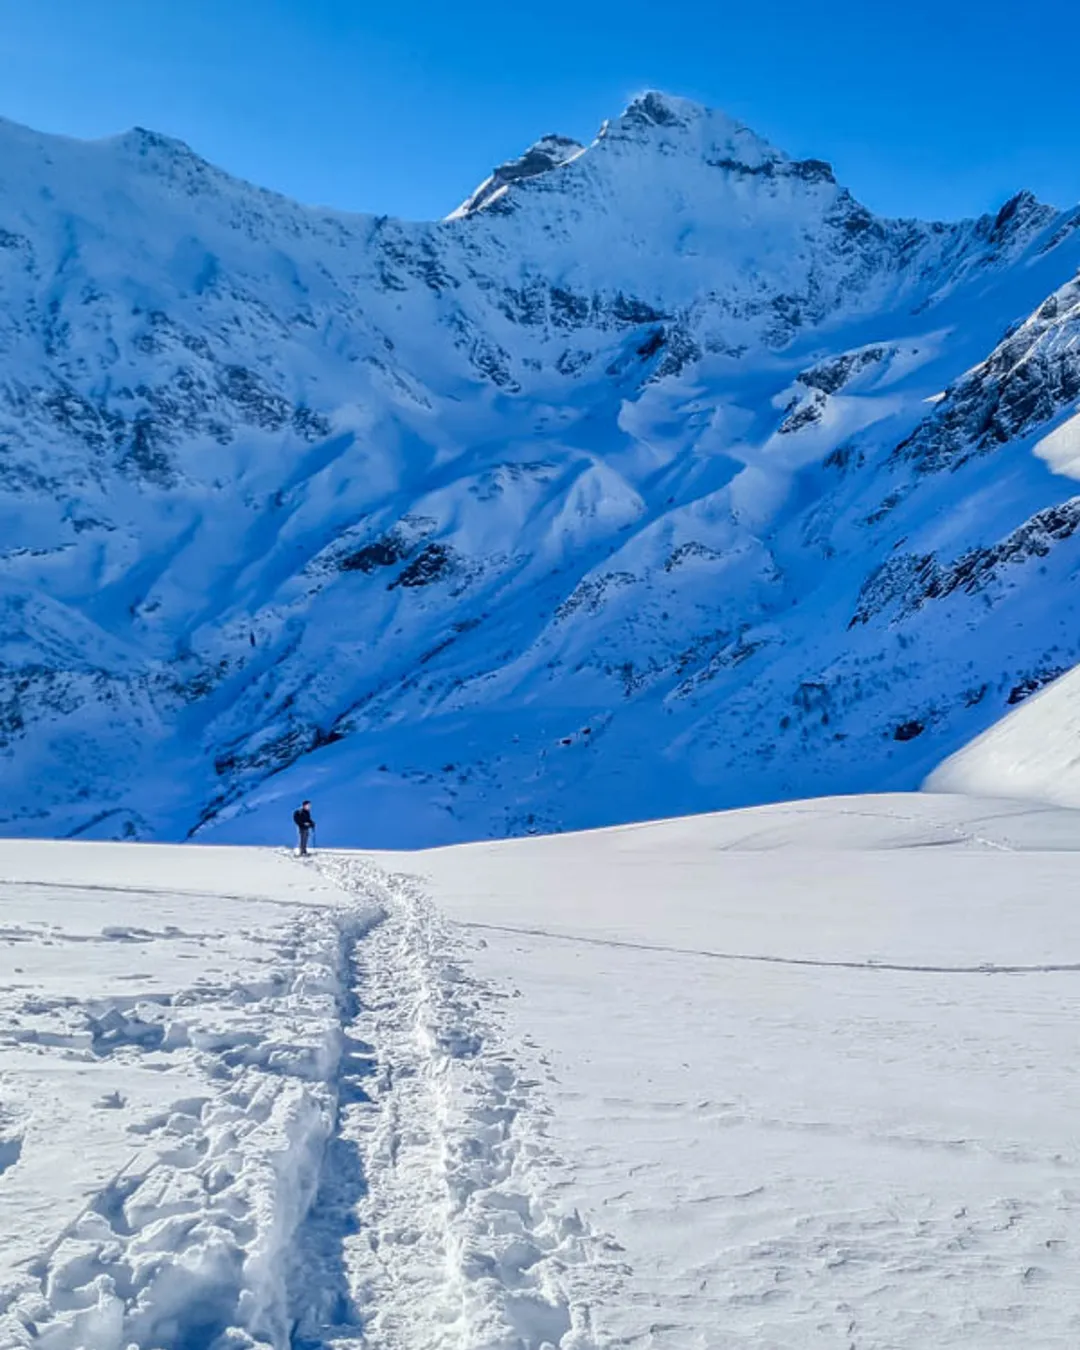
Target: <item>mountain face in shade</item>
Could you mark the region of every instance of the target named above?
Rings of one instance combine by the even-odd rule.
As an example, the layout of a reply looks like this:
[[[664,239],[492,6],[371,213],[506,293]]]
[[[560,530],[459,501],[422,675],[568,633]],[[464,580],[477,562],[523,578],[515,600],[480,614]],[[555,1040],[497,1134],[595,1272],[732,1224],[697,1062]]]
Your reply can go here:
[[[397,845],[575,827],[802,795],[915,786],[937,762],[1080,657],[1074,577],[1080,559],[1078,290],[1080,211],[1060,212],[1021,192],[993,216],[947,224],[877,218],[857,202],[821,160],[793,160],[728,116],[652,92],[605,125],[589,147],[551,135],[496,171],[446,220],[424,224],[306,208],[226,176],[178,142],[145,131],[83,144],[0,123],[0,750],[5,782],[0,827],[8,833],[269,840],[285,837],[293,797],[311,796],[326,839]]]

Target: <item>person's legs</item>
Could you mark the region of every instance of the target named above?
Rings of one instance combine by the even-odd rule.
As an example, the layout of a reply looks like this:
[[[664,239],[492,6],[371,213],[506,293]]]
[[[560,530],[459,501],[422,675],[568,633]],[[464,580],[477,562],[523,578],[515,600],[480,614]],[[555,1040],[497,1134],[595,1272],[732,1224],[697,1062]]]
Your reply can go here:
[[[300,856],[307,856],[308,849],[307,849],[309,830],[307,827],[300,827],[299,833],[300,837]]]

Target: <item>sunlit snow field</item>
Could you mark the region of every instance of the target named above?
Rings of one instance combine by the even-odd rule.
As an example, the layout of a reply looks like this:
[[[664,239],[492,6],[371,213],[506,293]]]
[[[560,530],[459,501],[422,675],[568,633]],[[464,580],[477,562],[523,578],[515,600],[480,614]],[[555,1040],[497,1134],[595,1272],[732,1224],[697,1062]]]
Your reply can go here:
[[[584,834],[391,855],[324,852],[306,864],[270,850],[21,842],[0,843],[0,1344],[62,1350],[193,1350],[251,1345],[439,1350],[843,1346],[1075,1346],[1080,1333],[1078,1083],[1075,1059],[1080,943],[1080,814],[1067,809],[953,796],[901,795],[816,801]]]

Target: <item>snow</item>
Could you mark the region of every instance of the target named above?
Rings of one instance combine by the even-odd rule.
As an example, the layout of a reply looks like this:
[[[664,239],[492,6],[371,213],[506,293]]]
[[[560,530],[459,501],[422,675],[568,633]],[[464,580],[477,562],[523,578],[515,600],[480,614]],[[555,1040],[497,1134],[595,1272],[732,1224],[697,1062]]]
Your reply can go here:
[[[1062,807],[930,793],[808,801],[587,833],[397,854],[320,853],[305,863],[273,850],[7,841],[0,848],[4,908],[0,975],[0,1344],[63,1350],[232,1350],[257,1344],[283,1350],[596,1350],[634,1343],[660,1349],[821,1345],[1073,1346],[1079,1289],[1071,1248],[1076,1223],[1072,988],[1080,968],[1080,814]]]
[[[925,786],[928,791],[962,793],[1051,802],[1070,807],[1080,807],[1080,670],[1075,668],[1023,702],[1014,711],[948,758],[928,777]]]

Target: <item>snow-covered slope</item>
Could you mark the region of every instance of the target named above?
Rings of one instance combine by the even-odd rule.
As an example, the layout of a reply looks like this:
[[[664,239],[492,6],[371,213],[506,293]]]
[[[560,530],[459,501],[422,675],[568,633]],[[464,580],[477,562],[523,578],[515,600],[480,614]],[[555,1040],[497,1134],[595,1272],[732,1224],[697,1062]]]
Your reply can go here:
[[[45,1350],[361,1350],[667,1350],[826,1346],[1057,1349],[1076,1345],[1077,1079],[1073,996],[1080,966],[1080,815],[1060,808],[918,794],[804,802],[581,835],[482,843],[405,855],[322,854],[306,865],[261,850],[0,840],[4,928],[0,956],[0,1346]]]
[[[928,777],[925,786],[931,792],[961,793],[1040,801],[1074,807],[1080,806],[1080,670],[1072,670],[948,758]]]
[[[551,136],[497,171],[446,221],[419,224],[305,208],[225,176],[180,144],[144,131],[86,145],[0,124],[0,746],[7,784],[0,823],[7,832],[250,840],[274,838],[294,795],[317,795],[320,826],[345,841],[407,844],[571,827],[826,791],[915,786],[936,762],[1078,657],[1073,589],[1080,507],[1068,480],[1067,423],[1080,396],[1077,349],[1079,218],[1018,195],[995,216],[949,225],[875,219],[816,160],[794,161],[733,120],[681,99],[644,94],[585,148]]]

